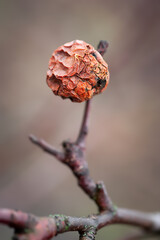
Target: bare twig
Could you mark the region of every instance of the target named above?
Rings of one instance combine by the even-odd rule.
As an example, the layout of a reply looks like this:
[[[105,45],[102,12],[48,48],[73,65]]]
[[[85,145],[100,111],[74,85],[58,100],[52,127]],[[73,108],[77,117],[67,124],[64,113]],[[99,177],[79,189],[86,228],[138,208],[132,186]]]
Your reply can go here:
[[[80,144],[84,145],[85,138],[88,132],[88,122],[89,114],[90,110],[91,100],[87,100],[89,101],[86,101],[85,109],[83,118],[81,127],[76,143],[79,145]]]
[[[46,152],[52,155],[58,159],[59,160],[63,162],[64,158],[64,154],[63,153],[58,151],[52,147],[52,146],[42,139],[39,139],[35,136],[31,134],[29,137],[29,138],[31,141],[33,143],[41,148]]]
[[[103,56],[107,50],[107,49],[109,45],[107,41],[101,40],[98,45],[97,49],[99,53]]]

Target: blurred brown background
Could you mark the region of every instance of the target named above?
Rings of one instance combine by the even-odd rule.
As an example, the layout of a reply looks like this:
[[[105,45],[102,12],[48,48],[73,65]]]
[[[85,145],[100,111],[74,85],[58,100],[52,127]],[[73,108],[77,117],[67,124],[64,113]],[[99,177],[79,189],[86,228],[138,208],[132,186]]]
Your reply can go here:
[[[90,172],[95,181],[103,179],[115,204],[119,206],[147,211],[160,211],[160,149],[159,145],[160,137],[160,80],[160,0],[154,0],[68,0],[26,0],[0,0],[0,24],[1,28],[0,41],[1,50],[0,59],[0,129],[0,207],[15,208],[42,216],[57,213],[62,213],[75,216],[83,216],[97,211],[96,207],[77,186],[76,182],[69,169],[30,143],[27,136],[31,133],[43,138],[58,148],[64,139],[75,139],[79,130],[84,104],[73,103],[54,96],[47,86],[45,81],[48,62],[53,50],[64,43],[76,39],[84,40],[96,47],[100,39],[109,41],[109,49],[104,58],[108,62],[111,77],[109,86],[103,94],[93,98],[90,122],[90,130],[87,142],[87,157],[90,168]],[[119,226],[113,226],[100,231],[97,238],[102,239],[118,239],[129,231],[133,232],[135,229]],[[9,228],[0,227],[0,239],[9,239],[12,232]],[[59,235],[56,239],[78,239],[77,233],[68,233],[63,235]]]

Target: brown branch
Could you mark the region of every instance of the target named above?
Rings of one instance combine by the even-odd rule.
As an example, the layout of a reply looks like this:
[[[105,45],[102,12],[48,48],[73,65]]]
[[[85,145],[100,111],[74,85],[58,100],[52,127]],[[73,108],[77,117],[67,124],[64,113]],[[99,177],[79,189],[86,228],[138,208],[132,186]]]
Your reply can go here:
[[[102,56],[105,54],[109,45],[107,41],[101,40],[98,45],[97,50]]]
[[[81,144],[84,145],[84,142],[86,137],[88,133],[88,122],[90,110],[91,100],[87,100],[89,101],[86,101],[85,110],[84,109],[84,114],[81,127],[76,143],[79,145]]]
[[[56,227],[55,220],[44,217],[42,218],[37,217],[31,214],[26,213],[9,209],[0,209],[0,223],[7,225],[15,229],[15,231],[13,239],[16,240],[44,240],[51,239],[56,233]]]
[[[99,211],[103,211],[107,209],[110,210],[112,209],[111,205],[111,201],[108,198],[107,192],[106,192],[104,184],[96,184],[90,176],[87,161],[86,163],[84,152],[85,154],[85,149],[82,145],[84,138],[83,139],[81,138],[82,142],[81,140],[79,144],[77,144],[77,142],[64,141],[62,144],[63,150],[63,152],[59,152],[56,150],[50,145],[43,140],[39,140],[39,139],[32,135],[30,135],[29,139],[35,144],[41,148],[48,153],[54,156],[63,163],[65,164],[71,169],[73,173],[76,177],[78,182],[78,184],[82,189],[90,198],[94,200],[97,205],[99,209]]]
[[[14,228],[15,232],[16,240],[43,240],[50,239],[54,236],[58,234],[70,231],[78,231],[80,234],[80,239],[94,239],[96,232],[100,229],[108,225],[115,224],[126,224],[139,227],[146,231],[149,233],[160,234],[160,213],[145,213],[137,211],[126,209],[117,208],[113,213],[106,211],[100,214],[96,215],[92,215],[88,217],[80,217],[80,218],[62,215],[51,215],[47,217],[39,217],[18,211],[7,209],[0,209],[0,223],[7,225]]]
[[[102,181],[99,181],[97,184],[97,197],[96,201],[99,207],[100,212],[106,210],[106,209],[112,212],[114,212],[115,208],[114,210],[114,206],[108,194],[104,184]]]
[[[61,152],[60,152],[52,147],[52,146],[42,139],[39,139],[35,136],[31,134],[29,137],[29,138],[31,141],[33,143],[38,146],[46,152],[52,155],[58,159],[59,160],[63,162],[64,158],[64,154]]]

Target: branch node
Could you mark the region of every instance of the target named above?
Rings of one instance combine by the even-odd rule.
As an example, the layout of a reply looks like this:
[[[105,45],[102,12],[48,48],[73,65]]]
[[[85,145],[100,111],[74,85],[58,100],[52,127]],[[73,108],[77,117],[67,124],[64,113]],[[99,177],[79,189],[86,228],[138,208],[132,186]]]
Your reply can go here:
[[[99,208],[100,213],[101,212],[107,210],[113,212],[115,212],[115,209],[111,200],[108,194],[104,184],[102,181],[98,181],[100,182],[97,182],[96,187],[96,201]]]
[[[94,240],[95,238],[96,232],[97,232],[95,227],[92,226],[83,231],[79,231],[80,237],[79,239],[82,240]]]

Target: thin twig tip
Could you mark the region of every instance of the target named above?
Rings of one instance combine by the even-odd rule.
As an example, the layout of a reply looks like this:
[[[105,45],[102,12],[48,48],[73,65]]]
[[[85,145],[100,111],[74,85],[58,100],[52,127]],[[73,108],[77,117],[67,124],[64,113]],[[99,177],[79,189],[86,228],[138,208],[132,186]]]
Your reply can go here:
[[[29,137],[30,141],[36,143],[37,142],[37,138],[32,134],[30,134]]]

